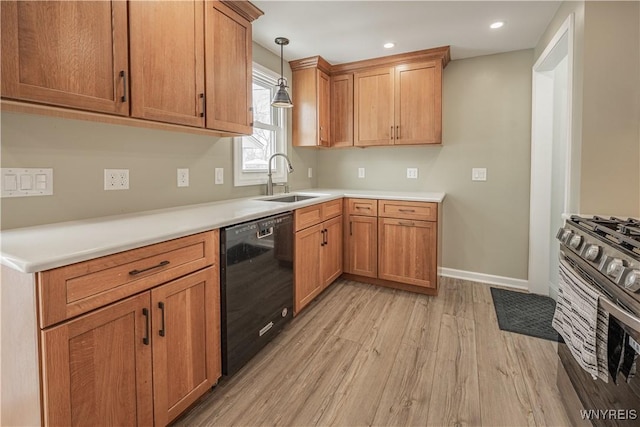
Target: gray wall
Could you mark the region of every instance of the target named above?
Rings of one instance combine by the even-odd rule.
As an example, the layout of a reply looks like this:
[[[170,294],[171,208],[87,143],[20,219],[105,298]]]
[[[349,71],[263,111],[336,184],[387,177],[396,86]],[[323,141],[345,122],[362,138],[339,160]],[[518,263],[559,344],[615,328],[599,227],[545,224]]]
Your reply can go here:
[[[197,203],[264,194],[264,186],[233,187],[233,174],[232,139],[203,136],[190,134],[24,114],[3,112],[1,119],[1,167],[52,167],[54,171],[54,196],[7,198],[1,199],[1,225],[3,229]],[[314,187],[316,178],[307,179],[307,168],[312,167],[317,177],[316,152],[307,150],[288,148],[296,171],[290,177],[291,188],[296,189]],[[125,168],[130,170],[130,191],[103,191],[103,172],[104,168]],[[279,72],[280,58],[254,43],[254,61]],[[177,188],[175,169],[179,168],[190,168],[190,187]],[[214,167],[224,167],[224,185],[214,185]]]
[[[629,216],[640,216],[640,177],[638,170],[640,155],[640,1],[568,1],[562,3],[534,50],[537,59],[566,18],[573,12],[575,25],[574,36],[572,144],[572,179],[576,184],[572,191],[576,196],[571,210],[589,214]]]
[[[318,157],[319,174],[318,183],[319,187],[340,187],[360,189],[423,191],[443,191],[447,193],[444,205],[443,267],[520,279],[527,278],[530,155],[531,93],[531,67],[533,63],[533,49],[450,62],[443,74],[443,143],[441,147],[374,147],[363,149],[356,148],[320,151]],[[488,180],[484,182],[471,182],[471,167],[488,167]],[[419,180],[406,179],[406,167],[419,167]],[[366,179],[357,179],[357,167],[365,167]]]

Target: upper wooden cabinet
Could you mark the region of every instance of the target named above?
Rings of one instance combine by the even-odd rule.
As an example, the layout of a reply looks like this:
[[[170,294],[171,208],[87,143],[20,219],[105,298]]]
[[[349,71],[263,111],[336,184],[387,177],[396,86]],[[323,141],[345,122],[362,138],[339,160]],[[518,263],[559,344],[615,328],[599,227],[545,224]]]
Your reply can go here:
[[[122,1],[69,2],[65,1],[3,1],[1,10],[2,36],[2,97],[121,115],[129,115],[127,21],[127,3]]]
[[[204,37],[204,2],[201,0],[176,2],[170,1],[134,1],[129,3],[129,10],[132,116],[146,119],[192,126],[204,127],[205,90]],[[175,31],[176,28],[191,28],[191,31]]]
[[[292,90],[294,95],[293,145],[297,146],[332,147],[391,145],[441,144],[442,70],[450,60],[449,46],[337,65],[331,65],[319,56],[290,61],[293,74]],[[330,86],[329,141],[324,141],[320,128],[325,125],[321,118],[326,100],[320,93],[322,82],[318,75],[329,75]]]
[[[206,128],[221,130],[241,134],[252,134],[252,28],[249,20],[221,2],[214,1],[206,3],[205,19],[205,30],[206,40],[205,47],[206,69]]]
[[[293,115],[293,145],[311,147],[330,147],[330,78],[327,73],[329,65],[317,56],[293,71],[292,89]]]
[[[37,1],[2,2],[2,98],[68,107],[86,111],[64,112],[66,117],[150,127],[154,127],[205,133],[209,129],[219,135],[252,134],[252,22],[263,13],[248,1],[220,1],[198,0],[172,1],[114,1]],[[30,105],[30,111],[60,115],[60,111],[49,107]],[[19,112],[28,108],[24,103],[7,102],[2,105]],[[115,114],[132,117],[115,119],[86,112]]]
[[[331,76],[330,105],[330,125],[331,129],[330,142],[331,146],[336,147],[344,147],[353,146],[353,110],[354,106],[353,97],[353,74],[344,74]]]

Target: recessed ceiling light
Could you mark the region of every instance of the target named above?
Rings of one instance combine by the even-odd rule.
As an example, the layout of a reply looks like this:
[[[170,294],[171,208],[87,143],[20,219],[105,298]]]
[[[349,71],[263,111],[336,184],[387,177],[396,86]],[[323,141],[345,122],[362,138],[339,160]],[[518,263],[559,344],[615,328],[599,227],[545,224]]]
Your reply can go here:
[[[499,21],[492,23],[490,26],[491,29],[497,29],[503,27],[504,23],[505,22]]]
[[[394,43],[390,42],[383,44],[383,46],[384,48],[389,49],[394,47],[395,45]]]

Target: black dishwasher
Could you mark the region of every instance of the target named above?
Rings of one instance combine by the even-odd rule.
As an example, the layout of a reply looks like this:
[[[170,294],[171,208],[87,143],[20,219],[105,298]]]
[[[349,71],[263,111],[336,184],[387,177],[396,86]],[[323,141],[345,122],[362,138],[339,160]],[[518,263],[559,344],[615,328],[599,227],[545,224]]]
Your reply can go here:
[[[293,216],[291,212],[248,222],[225,228],[221,234],[221,261],[220,265],[221,285],[222,371],[224,375],[233,375],[280,332],[286,323],[292,319],[293,308]]]

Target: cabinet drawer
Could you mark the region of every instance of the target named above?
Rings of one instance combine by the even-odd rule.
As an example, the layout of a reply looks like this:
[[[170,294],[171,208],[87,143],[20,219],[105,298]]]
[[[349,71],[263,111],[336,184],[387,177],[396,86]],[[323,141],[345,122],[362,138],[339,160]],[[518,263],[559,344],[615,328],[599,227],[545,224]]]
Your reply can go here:
[[[328,219],[342,215],[342,199],[338,199],[298,209],[294,211],[295,231],[298,231],[317,224]]]
[[[379,200],[378,205],[378,217],[384,217],[421,220],[433,221],[437,221],[437,203],[427,202],[412,202],[385,200]]]
[[[37,278],[38,292],[40,304],[40,326],[43,328],[113,302],[215,263],[219,252],[218,243],[218,230],[202,233],[123,252],[39,273]]]
[[[364,199],[354,198],[352,199],[346,199],[347,212],[349,215],[372,216],[377,216],[377,200],[373,199]]]
[[[338,216],[342,214],[343,208],[343,199],[336,199],[338,200],[329,201],[322,204],[322,220],[324,221]]]
[[[319,223],[322,221],[322,204],[317,204],[310,206],[306,207],[295,210],[294,212],[295,232]]]

